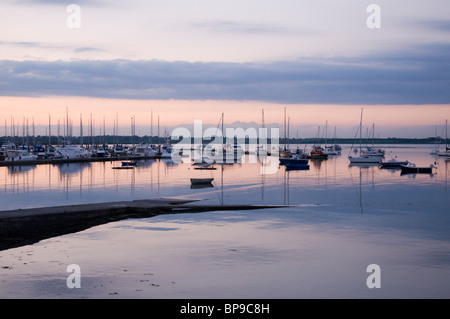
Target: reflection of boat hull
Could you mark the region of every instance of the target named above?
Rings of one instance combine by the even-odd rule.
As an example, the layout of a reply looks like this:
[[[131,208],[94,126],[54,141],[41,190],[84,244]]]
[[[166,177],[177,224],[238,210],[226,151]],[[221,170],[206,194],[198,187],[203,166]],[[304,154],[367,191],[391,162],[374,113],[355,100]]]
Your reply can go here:
[[[211,184],[214,179],[215,178],[190,178],[192,186],[193,185],[204,185]]]
[[[428,167],[418,167],[414,165],[400,165],[402,172],[401,172],[402,174],[411,173],[420,173],[431,174],[433,171],[433,165],[431,165]]]
[[[450,157],[450,152],[448,149],[447,151],[441,152],[437,152],[437,155],[443,157]]]
[[[189,188],[194,189],[211,188],[215,186],[211,183],[206,183],[204,184],[191,184],[191,187]]]
[[[293,164],[289,163],[291,164],[286,164],[286,169],[289,170],[309,170],[310,166],[307,164]]]

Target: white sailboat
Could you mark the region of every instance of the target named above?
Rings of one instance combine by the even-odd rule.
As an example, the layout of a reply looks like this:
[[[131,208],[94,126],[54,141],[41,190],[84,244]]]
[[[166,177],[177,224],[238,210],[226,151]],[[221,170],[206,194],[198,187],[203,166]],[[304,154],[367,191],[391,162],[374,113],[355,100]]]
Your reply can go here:
[[[444,150],[437,153],[438,156],[441,156],[450,157],[450,147],[448,143],[448,135],[447,122],[447,118],[446,120],[446,125],[445,123],[446,131],[446,135],[445,133],[446,139],[446,145]]]
[[[361,153],[362,141],[361,143],[362,137],[362,123],[363,109],[361,109],[360,129],[359,128],[360,138],[360,144],[359,149],[360,155],[355,157],[351,156],[352,155],[348,156],[350,163],[381,163],[381,158],[382,157],[378,156],[365,155]]]
[[[338,155],[338,152],[332,147],[334,146],[328,146],[328,121],[326,121],[325,130],[325,147],[322,151],[324,154],[332,156],[334,155]]]

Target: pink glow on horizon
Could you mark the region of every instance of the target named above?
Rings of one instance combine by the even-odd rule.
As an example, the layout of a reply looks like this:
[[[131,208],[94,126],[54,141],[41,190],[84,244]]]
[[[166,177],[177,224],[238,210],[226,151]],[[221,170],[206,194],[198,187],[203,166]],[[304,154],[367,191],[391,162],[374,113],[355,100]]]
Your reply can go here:
[[[324,126],[327,121],[330,128],[337,126],[349,126],[354,127],[359,125],[361,108],[364,108],[363,122],[366,127],[373,123],[377,126],[428,126],[441,125],[450,115],[450,105],[319,105],[297,104],[282,104],[252,101],[227,101],[153,100],[133,100],[78,97],[0,97],[0,127],[4,126],[5,119],[9,127],[13,118],[16,126],[22,125],[24,118],[31,124],[34,119],[35,125],[48,126],[49,115],[54,126],[59,119],[62,124],[66,116],[66,106],[74,127],[78,127],[82,116],[84,126],[88,126],[91,114],[96,127],[103,126],[103,119],[107,127],[112,128],[117,115],[119,122],[119,130],[123,127],[124,134],[128,134],[132,116],[134,116],[136,126],[150,126],[153,112],[153,121],[154,133],[158,124],[158,116],[161,127],[172,127],[180,125],[191,125],[194,120],[201,120],[206,124],[214,126],[218,124],[223,112],[225,125],[235,122],[254,122],[261,126],[263,108],[265,124],[277,123],[282,125],[284,121],[284,107],[292,128],[297,125]]]

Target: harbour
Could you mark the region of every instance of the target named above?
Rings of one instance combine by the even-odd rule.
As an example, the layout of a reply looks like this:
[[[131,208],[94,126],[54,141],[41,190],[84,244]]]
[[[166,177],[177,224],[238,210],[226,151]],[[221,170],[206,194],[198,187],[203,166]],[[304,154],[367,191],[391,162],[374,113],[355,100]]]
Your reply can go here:
[[[189,157],[178,163],[168,159],[140,159],[132,169],[115,171],[116,161],[99,161],[28,166],[0,167],[0,198],[3,208],[0,216],[24,215],[5,237],[4,249],[0,253],[2,298],[23,298],[33,296],[35,289],[41,286],[41,297],[76,298],[229,298],[263,297],[276,298],[393,298],[448,297],[450,240],[448,226],[449,187],[450,163],[443,157],[430,155],[433,145],[404,145],[383,145],[386,156],[416,162],[419,167],[435,162],[436,168],[432,174],[402,174],[399,167],[384,168],[375,163],[349,163],[347,155],[352,153],[350,146],[343,145],[340,155],[330,156],[326,159],[308,159],[309,169],[291,170],[281,164],[273,174],[262,174],[263,163],[251,161],[247,154],[240,163],[214,164],[215,170],[196,170]],[[65,283],[65,266],[76,263],[82,270],[82,289],[67,289]],[[372,290],[366,286],[366,266],[377,263],[381,268],[383,281],[382,289]],[[72,229],[65,229],[61,216],[70,210],[77,211]],[[208,187],[192,187],[190,178],[214,178]],[[46,220],[60,232],[40,231]],[[414,282],[412,290],[410,279],[418,271],[428,275]],[[49,206],[60,212],[50,220],[46,216]],[[90,221],[82,215],[83,207],[96,218]],[[31,236],[35,224],[42,238]],[[27,213],[34,217],[35,221],[25,222]],[[0,219],[3,229],[9,229],[4,219]],[[19,232],[24,223],[30,232]]]
[[[449,1],[361,3],[354,1],[231,1],[225,2],[203,1],[132,1],[126,6],[119,1],[85,1],[63,5],[57,1],[8,1],[2,4],[2,28],[10,31],[0,40],[0,299],[146,299],[152,314],[173,318],[194,314],[219,317],[288,317],[300,310],[298,300],[327,299],[450,299],[450,138],[447,125],[450,117],[450,80]],[[35,314],[41,309],[28,307]]]

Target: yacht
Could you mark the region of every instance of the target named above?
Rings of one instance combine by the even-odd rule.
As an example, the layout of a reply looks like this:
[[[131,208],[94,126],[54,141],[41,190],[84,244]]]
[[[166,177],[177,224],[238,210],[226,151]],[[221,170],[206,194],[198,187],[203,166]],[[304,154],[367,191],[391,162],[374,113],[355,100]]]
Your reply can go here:
[[[370,147],[367,147],[365,151],[361,151],[362,156],[363,155],[372,156],[379,156],[383,157],[385,155],[385,151],[381,149],[374,149]]]
[[[38,158],[44,158],[46,157],[46,153],[45,149],[42,145],[38,144],[33,146],[33,154],[38,156]]]
[[[31,154],[29,151],[22,149],[18,149],[20,150],[8,150],[6,153],[6,157],[5,161],[33,161],[37,159],[39,157],[36,155]]]
[[[103,158],[108,156],[108,153],[104,146],[100,145],[99,145],[93,149],[92,152],[92,156],[94,157]]]
[[[127,155],[127,148],[125,147],[121,144],[116,144],[114,147],[114,148],[113,152],[115,156],[123,156]]]
[[[310,158],[315,159],[326,159],[328,158],[328,154],[324,152],[324,149],[320,146],[316,146],[318,145],[314,146],[313,146],[312,150],[310,153]]]
[[[155,157],[157,156],[157,152],[153,149],[152,145],[146,144],[137,145],[133,153],[133,156],[144,157]]]
[[[77,145],[73,145],[67,144],[69,145],[64,145],[60,147],[56,147],[56,151],[61,155],[63,159],[79,159],[90,158],[91,156],[91,152],[90,152],[83,147]]]
[[[385,155],[381,156],[377,155],[372,155],[372,153],[366,153],[362,151],[361,140],[362,123],[363,113],[363,109],[361,109],[361,115],[359,132],[360,136],[360,143],[359,150],[360,156],[348,156],[350,163],[381,163],[382,161],[382,157]],[[368,151],[371,151],[370,147],[369,149],[368,147]]]
[[[379,156],[361,155],[356,157],[349,156],[348,158],[351,164],[352,163],[380,163],[382,162],[382,158]]]
[[[0,149],[0,160],[5,160],[7,156],[7,151],[11,150],[15,150],[17,149],[15,144],[11,142],[7,142],[3,144]]]
[[[324,154],[333,156],[334,155],[339,155],[338,151],[333,148],[335,147],[331,146],[326,146],[324,150],[321,151],[324,153]]]
[[[172,146],[168,145],[163,145],[163,147],[161,147],[160,156],[160,158],[172,158],[172,153],[173,149]]]

